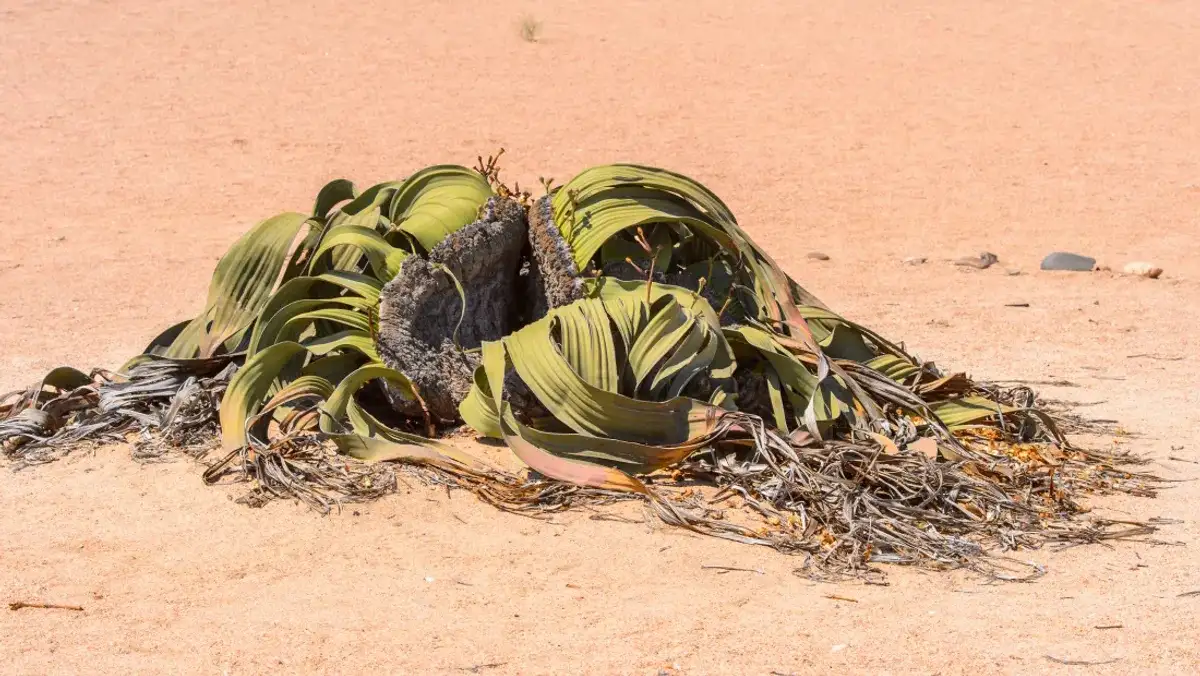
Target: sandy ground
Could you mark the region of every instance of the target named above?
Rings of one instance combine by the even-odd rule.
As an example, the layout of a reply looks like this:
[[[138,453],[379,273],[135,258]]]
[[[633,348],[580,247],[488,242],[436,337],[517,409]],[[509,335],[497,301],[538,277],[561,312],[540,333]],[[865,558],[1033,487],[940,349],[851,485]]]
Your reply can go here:
[[[437,162],[460,162],[506,147],[506,176],[534,186],[539,174],[563,179],[592,164],[626,159],[670,167],[708,183],[794,276],[833,307],[931,358],[982,377],[1072,381],[1073,386],[1043,388],[1137,433],[1124,445],[1161,459],[1155,470],[1177,479],[1200,475],[1200,451],[1197,322],[1200,312],[1200,6],[1192,1],[819,2],[411,2],[9,2],[0,11],[0,197],[8,246],[0,250],[0,390],[23,385],[54,364],[117,366],[164,326],[198,311],[214,261],[249,224],[278,211],[304,208],[326,180],[346,176],[368,185]],[[791,574],[797,559],[645,525],[594,521],[583,511],[542,523],[494,512],[468,496],[414,488],[368,506],[323,518],[291,503],[253,510],[234,504],[235,488],[204,488],[191,462],[139,467],[122,447],[0,477],[0,599],[80,604],[86,611],[0,610],[0,671],[7,673],[585,673],[1183,673],[1200,667],[1198,618],[1200,570],[1195,564],[1200,488],[1183,482],[1156,499],[1101,498],[1100,513],[1184,519],[1160,536],[1186,546],[1123,545],[1023,554],[1050,567],[1036,584],[988,586],[966,575],[893,570],[890,587],[816,585]],[[1040,273],[1040,256],[1059,247],[1090,254],[1114,266],[1145,258],[1167,269],[1163,279]],[[942,261],[986,249],[1000,255],[1002,267],[969,272]],[[542,23],[538,43],[523,42],[517,23],[526,15]],[[761,568],[765,574],[702,571],[704,563]],[[1088,669],[1046,659],[1116,661]],[[925,267],[900,265],[912,254],[930,257]],[[805,259],[812,249],[830,254],[828,263]]]

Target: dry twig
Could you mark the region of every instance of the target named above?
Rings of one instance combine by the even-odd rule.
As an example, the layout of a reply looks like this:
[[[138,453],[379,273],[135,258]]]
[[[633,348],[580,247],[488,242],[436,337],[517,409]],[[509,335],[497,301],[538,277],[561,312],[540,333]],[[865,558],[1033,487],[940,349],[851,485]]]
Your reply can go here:
[[[75,611],[80,612],[84,611],[83,607],[75,605],[54,604],[33,602],[10,602],[8,606],[11,612],[26,608],[35,609],[58,609]]]
[[[1044,655],[1045,659],[1059,664],[1071,666],[1096,666],[1114,663],[1121,660],[1119,658],[1114,658],[1106,660],[1093,661],[1085,660],[1075,660],[1058,658],[1050,655]]]
[[[721,571],[718,574],[730,572],[749,572],[756,573],[760,575],[765,575],[764,571],[760,569],[745,568],[715,565],[702,565],[700,569]]]

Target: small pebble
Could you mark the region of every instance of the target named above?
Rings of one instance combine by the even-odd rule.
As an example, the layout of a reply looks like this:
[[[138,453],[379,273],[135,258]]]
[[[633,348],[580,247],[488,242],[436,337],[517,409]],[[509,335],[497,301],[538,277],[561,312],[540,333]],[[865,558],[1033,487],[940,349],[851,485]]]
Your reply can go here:
[[[838,644],[833,646],[832,647],[831,652],[837,653],[843,650],[848,646],[845,644]]]
[[[1062,271],[1091,271],[1095,269],[1096,265],[1096,259],[1076,254],[1065,252],[1054,252],[1045,257],[1041,264],[1041,270]]]
[[[902,260],[903,264],[910,265],[919,265],[924,264],[927,260],[927,258],[922,256],[911,256]]]
[[[1018,268],[1007,268],[1005,273],[1009,276],[1019,276],[1023,274],[1022,270]]]
[[[1131,262],[1126,265],[1123,270],[1125,274],[1136,275],[1146,277],[1152,279],[1156,279],[1162,274],[1163,270],[1149,262]]]
[[[807,258],[811,260],[826,261],[830,259],[828,255],[821,252],[814,252],[807,253]]]
[[[931,459],[937,459],[939,453],[936,440],[929,437],[922,437],[908,444],[907,449],[919,452]]]

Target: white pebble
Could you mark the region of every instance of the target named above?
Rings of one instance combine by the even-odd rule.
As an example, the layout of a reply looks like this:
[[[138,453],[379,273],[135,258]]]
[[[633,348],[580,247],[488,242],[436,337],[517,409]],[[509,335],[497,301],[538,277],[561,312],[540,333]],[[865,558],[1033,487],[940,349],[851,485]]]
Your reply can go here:
[[[1138,261],[1128,263],[1124,268],[1124,273],[1132,275],[1136,275],[1154,279],[1158,278],[1163,272],[1162,268],[1157,267],[1150,263]]]

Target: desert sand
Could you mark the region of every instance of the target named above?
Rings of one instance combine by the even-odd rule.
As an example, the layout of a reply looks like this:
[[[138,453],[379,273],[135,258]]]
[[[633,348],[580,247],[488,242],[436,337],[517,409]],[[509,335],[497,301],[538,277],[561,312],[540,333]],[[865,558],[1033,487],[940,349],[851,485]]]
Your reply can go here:
[[[57,364],[116,367],[162,328],[199,311],[216,258],[252,223],[282,210],[304,210],[325,181],[344,176],[367,186],[439,162],[463,163],[505,147],[505,178],[536,187],[539,175],[563,180],[593,164],[631,160],[680,170],[713,188],[791,275],[835,309],[943,365],[981,378],[1043,381],[1042,394],[1078,402],[1084,414],[1118,420],[1131,435],[1100,441],[1154,456],[1153,471],[1178,480],[1200,476],[1200,341],[1200,4],[1183,0],[844,3],[567,1],[423,2],[10,2],[0,12],[0,191],[7,245],[0,250],[0,391],[23,386]],[[1200,668],[1200,595],[1197,537],[1198,483],[1178,483],[1155,498],[1095,497],[1098,515],[1182,519],[1155,535],[1161,542],[1018,553],[1049,570],[1036,584],[987,584],[972,575],[889,568],[890,587],[815,583],[792,574],[800,559],[641,523],[598,521],[582,510],[541,522],[497,512],[469,496],[420,487],[325,517],[288,502],[254,510],[234,503],[244,488],[202,486],[195,462],[137,465],[116,445],[16,473],[0,467],[0,600],[78,604],[84,611],[0,608],[0,671],[13,674],[86,673],[806,674],[1187,673]],[[1133,259],[1165,268],[1162,279],[1037,270],[1042,255],[1060,249],[1088,254],[1117,269]],[[946,262],[986,249],[1002,262],[983,272]],[[522,39],[522,16],[540,23],[536,43]],[[721,574],[703,564],[760,569]],[[1105,663],[1084,668],[1049,659]]]

